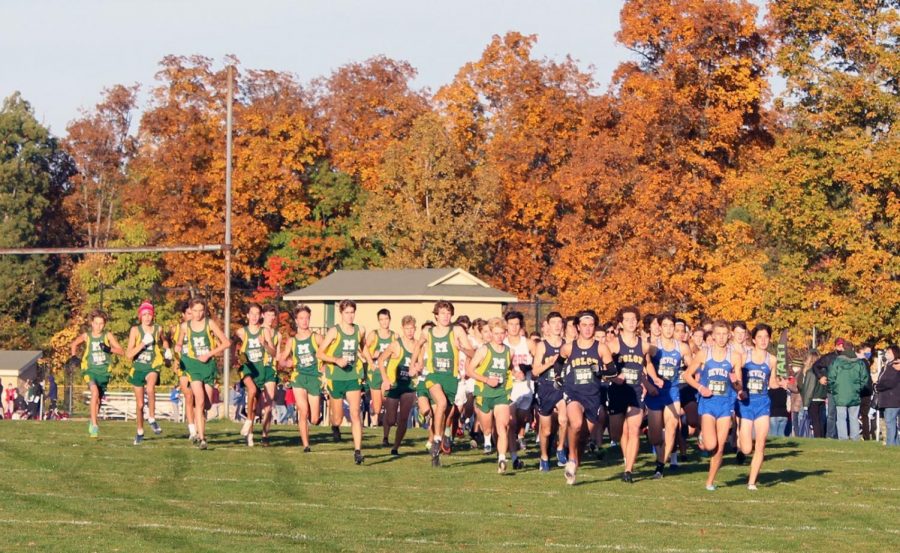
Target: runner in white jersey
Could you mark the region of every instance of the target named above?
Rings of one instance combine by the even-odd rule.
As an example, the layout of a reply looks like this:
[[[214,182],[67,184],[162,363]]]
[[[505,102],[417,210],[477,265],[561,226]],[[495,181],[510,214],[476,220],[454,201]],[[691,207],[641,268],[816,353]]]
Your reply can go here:
[[[532,416],[532,404],[534,400],[533,382],[531,373],[533,365],[535,346],[533,342],[525,336],[524,327],[524,317],[522,313],[517,311],[509,311],[504,316],[508,329],[504,344],[510,347],[512,358],[512,372],[513,382],[510,397],[511,401],[510,432],[511,455],[514,469],[520,469],[525,466],[518,454],[520,450],[525,451],[524,431]]]
[[[466,390],[466,381],[471,379],[467,378],[466,371],[469,358],[464,351],[460,351],[458,357],[458,381],[457,391],[453,400],[454,405],[451,411],[450,421],[445,430],[444,440],[452,443],[455,437],[460,437],[463,435],[461,426],[464,421],[462,414],[466,404],[467,399]],[[463,329],[467,338],[471,338],[468,333],[471,325],[471,321],[467,315],[461,315],[456,318],[453,324]],[[449,452],[452,448],[448,447],[444,452]],[[469,340],[471,346],[471,340]]]

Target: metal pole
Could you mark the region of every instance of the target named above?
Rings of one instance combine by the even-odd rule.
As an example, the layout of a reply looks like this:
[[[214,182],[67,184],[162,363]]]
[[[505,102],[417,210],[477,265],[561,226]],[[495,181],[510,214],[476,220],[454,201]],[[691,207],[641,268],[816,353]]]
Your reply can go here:
[[[192,245],[125,247],[99,248],[70,247],[54,248],[0,248],[0,255],[27,255],[56,254],[73,255],[97,253],[102,254],[127,253],[154,253],[177,252],[209,252],[220,251],[224,249],[223,245],[219,244],[209,245]]]
[[[229,65],[227,69],[227,103],[226,126],[226,159],[225,222],[225,236],[224,253],[225,261],[224,324],[223,333],[230,338],[231,309],[231,253],[232,239],[231,226],[232,204],[232,115],[233,93],[233,66]],[[230,404],[230,377],[231,353],[230,348],[224,352],[223,361],[224,366],[222,398],[225,406],[226,419]]]

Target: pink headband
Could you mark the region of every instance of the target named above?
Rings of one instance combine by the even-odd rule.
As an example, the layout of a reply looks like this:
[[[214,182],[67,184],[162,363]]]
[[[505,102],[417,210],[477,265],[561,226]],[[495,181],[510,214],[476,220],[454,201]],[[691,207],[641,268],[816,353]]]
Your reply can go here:
[[[155,315],[155,310],[152,304],[148,302],[143,302],[140,306],[138,310],[138,317],[140,318],[145,311],[149,311],[150,313]]]

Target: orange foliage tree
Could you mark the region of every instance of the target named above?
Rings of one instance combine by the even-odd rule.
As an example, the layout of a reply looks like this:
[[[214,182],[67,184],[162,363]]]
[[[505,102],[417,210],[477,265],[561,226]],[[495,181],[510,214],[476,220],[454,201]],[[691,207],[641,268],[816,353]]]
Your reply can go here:
[[[742,153],[747,145],[766,142],[761,106],[765,91],[765,44],[755,25],[756,9],[747,2],[723,2],[708,0],[630,0],[622,10],[618,40],[638,55],[640,62],[619,65],[608,97],[595,99],[575,147],[571,162],[558,178],[566,208],[557,230],[561,246],[553,272],[564,308],[594,306],[607,318],[626,301],[652,309],[667,308],[692,316],[708,308],[702,285],[708,264],[705,256],[716,248],[733,189],[730,181],[742,171]],[[718,271],[731,271],[729,264],[711,263]]]
[[[530,55],[537,36],[511,32],[502,37],[495,35],[478,61],[468,63],[460,69],[453,82],[439,90],[436,101],[461,152],[466,156],[474,178],[486,187],[495,181],[500,202],[500,216],[488,227],[495,245],[489,253],[489,272],[492,282],[522,297],[556,292],[548,276],[556,248],[555,227],[560,207],[554,176],[568,160],[572,143],[582,122],[584,105],[592,83],[590,77],[580,71],[570,58],[559,63],[533,59]]]

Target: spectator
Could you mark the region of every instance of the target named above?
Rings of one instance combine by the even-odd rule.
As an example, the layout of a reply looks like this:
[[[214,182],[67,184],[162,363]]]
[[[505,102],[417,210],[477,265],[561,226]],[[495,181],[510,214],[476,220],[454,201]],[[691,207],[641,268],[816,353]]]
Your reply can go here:
[[[845,349],[845,340],[839,337],[835,342],[833,351],[822,356],[813,367],[814,372],[822,385],[827,386],[827,373],[832,363]],[[826,387],[827,399],[827,420],[825,436],[829,438],[836,439],[837,435],[835,424],[836,418],[835,402],[830,391]]]
[[[791,366],[791,375],[787,381],[787,388],[790,393],[789,401],[790,405],[790,416],[791,430],[790,434],[795,437],[808,437],[808,431],[806,435],[801,435],[801,427],[804,422],[808,426],[808,419],[804,406],[803,397],[800,392],[800,387],[802,382],[803,370],[803,366]]]
[[[284,424],[287,411],[285,400],[286,393],[282,383],[278,383],[274,397],[274,406],[273,419],[276,424]]]
[[[5,418],[9,419],[15,409],[14,402],[17,395],[17,391],[12,383],[7,383],[6,388],[4,393],[5,405]]]
[[[877,407],[884,410],[886,441],[886,446],[895,446],[900,445],[898,438],[898,430],[900,414],[900,347],[892,344],[885,352],[885,365],[875,387],[877,394]]]
[[[29,397],[27,398],[28,406],[28,419],[40,420],[41,403],[43,398],[43,388],[39,380],[34,380],[29,388]]]
[[[26,417],[28,406],[25,398],[20,394],[16,388],[13,388],[13,394],[11,418],[16,420],[23,419]]]
[[[210,397],[211,408],[208,414],[207,419],[213,419],[218,418],[222,415],[220,411],[222,402],[219,391],[219,384],[217,381],[212,388],[211,399]]]
[[[804,367],[804,377],[801,386],[801,394],[804,399],[804,405],[807,409],[809,421],[812,427],[813,437],[820,438],[825,437],[825,404],[827,393],[827,389],[825,385],[827,378],[818,374],[815,368],[820,358],[816,352],[811,352]],[[812,359],[812,366],[807,365]]]
[[[179,421],[183,420],[180,409],[180,391],[177,385],[172,388],[169,398],[171,404],[174,417]]]
[[[48,400],[50,404],[50,410],[57,410],[58,394],[58,388],[56,380],[54,375],[50,374],[48,378]]]
[[[836,414],[836,423],[838,439],[843,440],[859,440],[860,436],[859,409],[861,399],[860,394],[868,381],[869,377],[864,364],[857,358],[852,344],[844,341],[842,354],[836,357],[829,367],[827,374],[828,389],[834,401],[834,410]]]
[[[293,388],[289,385],[285,388],[285,403],[287,412],[286,417],[286,421],[292,424],[296,423],[296,400],[294,394]]]
[[[787,391],[788,380],[780,376],[776,376],[777,388],[769,388],[768,393],[770,401],[770,435],[776,438],[785,437],[788,419],[788,389]]]
[[[862,425],[862,440],[873,440],[873,430],[870,418],[870,409],[873,392],[873,383],[871,375],[871,361],[872,351],[871,346],[867,344],[863,344],[857,351],[857,357],[864,365],[866,370],[867,382],[860,393],[861,397],[860,406],[860,417]]]
[[[238,383],[236,383],[233,388],[233,403],[235,407],[234,418],[235,421],[240,421],[246,418],[245,408],[246,404],[246,397],[244,388]]]

